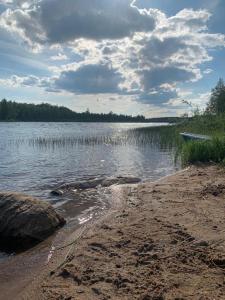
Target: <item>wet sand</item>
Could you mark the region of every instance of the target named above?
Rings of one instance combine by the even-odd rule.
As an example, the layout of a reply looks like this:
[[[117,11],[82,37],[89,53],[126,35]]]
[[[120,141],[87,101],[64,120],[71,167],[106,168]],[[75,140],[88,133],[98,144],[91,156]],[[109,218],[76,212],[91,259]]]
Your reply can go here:
[[[97,221],[89,224],[70,234],[66,243],[76,240],[74,244],[54,253],[50,263],[42,268],[41,273],[24,289],[7,299],[76,299],[80,300],[111,299],[138,299],[142,300],[185,299],[225,299],[225,170],[214,166],[206,167],[193,167],[153,183],[148,182],[132,186],[114,186],[115,203],[106,215]]]
[[[30,284],[39,276],[44,274],[50,268],[57,267],[68,252],[67,247],[54,252],[54,260],[47,261],[52,247],[57,248],[69,243],[86,231],[102,218],[111,207],[117,208],[117,202],[112,200],[118,198],[108,189],[99,187],[96,189],[91,189],[76,194],[68,200],[68,199],[58,206],[59,213],[61,213],[67,220],[67,224],[46,240],[27,251],[16,255],[10,255],[1,253],[0,266],[0,300],[15,299],[19,299],[24,290]]]

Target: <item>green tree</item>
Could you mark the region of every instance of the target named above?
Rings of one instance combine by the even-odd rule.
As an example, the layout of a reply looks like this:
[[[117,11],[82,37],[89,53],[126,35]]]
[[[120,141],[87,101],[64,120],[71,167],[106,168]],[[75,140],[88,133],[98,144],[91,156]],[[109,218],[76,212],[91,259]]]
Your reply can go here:
[[[4,121],[8,120],[8,115],[9,111],[8,107],[8,103],[6,99],[3,99],[0,103],[0,120]]]
[[[206,113],[211,114],[217,114],[224,113],[225,111],[225,85],[223,79],[220,78],[216,86],[212,90],[210,99],[208,105],[207,103]]]

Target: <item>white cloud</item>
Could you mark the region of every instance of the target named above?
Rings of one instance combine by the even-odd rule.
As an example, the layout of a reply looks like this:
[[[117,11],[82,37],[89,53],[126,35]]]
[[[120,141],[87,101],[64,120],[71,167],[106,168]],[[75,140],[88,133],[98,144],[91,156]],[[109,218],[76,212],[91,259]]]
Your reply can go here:
[[[206,69],[202,72],[205,74],[210,74],[214,71],[212,69],[208,68],[209,69]]]
[[[176,28],[181,32],[191,32],[195,31],[196,32],[200,32],[206,30],[207,30],[207,22],[209,19],[211,15],[207,10],[198,10],[196,11],[192,9],[183,9],[174,16],[170,18],[169,19],[169,23],[172,28]]]
[[[51,60],[56,61],[58,61],[67,60],[68,58],[65,54],[59,53],[57,55],[51,56]]]
[[[205,10],[184,9],[171,17],[167,17],[162,11],[150,9],[138,9],[136,1],[122,0],[63,0],[18,1],[11,1],[11,7],[0,16],[0,25],[9,31],[19,34],[29,45],[42,47],[42,49],[59,47],[58,54],[49,56],[52,62],[57,61],[56,65],[49,67],[53,74],[51,78],[30,78],[16,81],[22,85],[36,85],[52,91],[64,91],[76,94],[87,94],[110,93],[132,95],[138,102],[162,105],[168,103],[172,105],[178,101],[181,94],[178,88],[180,84],[197,81],[205,75],[210,74],[211,69],[202,70],[202,65],[213,59],[211,49],[225,46],[224,35],[208,32],[207,23],[211,15]],[[73,62],[64,48],[70,49],[76,58]]]

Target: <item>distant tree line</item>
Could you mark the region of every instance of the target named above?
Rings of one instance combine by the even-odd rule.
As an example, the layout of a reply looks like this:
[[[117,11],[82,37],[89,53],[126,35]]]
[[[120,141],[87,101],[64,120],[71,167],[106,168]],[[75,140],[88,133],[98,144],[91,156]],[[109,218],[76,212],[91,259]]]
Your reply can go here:
[[[137,122],[141,123],[148,122],[176,122],[180,120],[180,118],[174,117],[170,117],[154,118],[148,119],[141,115],[136,116],[132,116],[120,114],[119,115],[112,112],[106,114],[100,113],[90,113],[88,109],[85,112],[79,113],[73,111],[65,107],[61,106],[55,106],[45,103],[40,104],[36,104],[18,103],[4,99],[0,101],[0,121],[11,121],[34,122]]]
[[[88,110],[84,112],[80,113],[75,112],[65,107],[61,106],[55,106],[45,103],[40,104],[36,104],[18,103],[4,99],[0,101],[0,121],[13,121],[36,122],[137,122],[141,123],[148,122],[164,122],[173,123],[178,122],[186,118],[173,117],[151,118],[148,119],[141,115],[136,116],[132,116],[120,114],[120,115],[111,112],[107,114],[91,113]],[[208,103],[204,114],[216,115],[225,113],[225,85],[223,79],[219,79],[218,83],[212,90],[210,99]]]
[[[98,122],[146,122],[145,116],[135,116],[121,115],[123,114],[118,115],[111,112],[107,114],[90,113],[88,109],[86,112],[78,113],[71,110],[65,107],[54,106],[46,103],[40,104],[34,105],[36,104],[18,103],[14,102],[3,99],[0,103],[0,121],[13,121],[36,122]]]

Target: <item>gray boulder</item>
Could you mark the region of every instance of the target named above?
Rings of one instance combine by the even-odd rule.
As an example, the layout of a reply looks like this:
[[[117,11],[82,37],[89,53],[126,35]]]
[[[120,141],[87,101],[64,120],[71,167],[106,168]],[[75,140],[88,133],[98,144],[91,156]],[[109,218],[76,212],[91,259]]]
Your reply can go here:
[[[75,183],[64,184],[58,187],[59,188],[52,191],[51,190],[51,195],[56,196],[61,196],[65,194],[65,193],[69,193],[75,189],[80,191],[88,189],[93,189],[98,187],[99,186],[105,187],[109,187],[113,185],[132,184],[138,183],[141,182],[141,179],[136,177],[128,176],[130,177],[119,176],[117,177],[104,178],[92,179],[93,180],[75,182]]]
[[[104,187],[109,187],[109,186],[117,184],[117,185],[128,184],[135,184],[140,182],[141,180],[140,178],[134,177],[127,177],[117,176],[119,177],[112,178],[108,178],[102,181],[101,185]]]
[[[1,242],[0,244],[1,250],[9,251],[24,250],[42,241],[56,231],[56,229],[64,225],[65,221],[54,209],[51,205],[45,202],[29,196],[17,193],[5,192],[0,192],[0,238]]]

